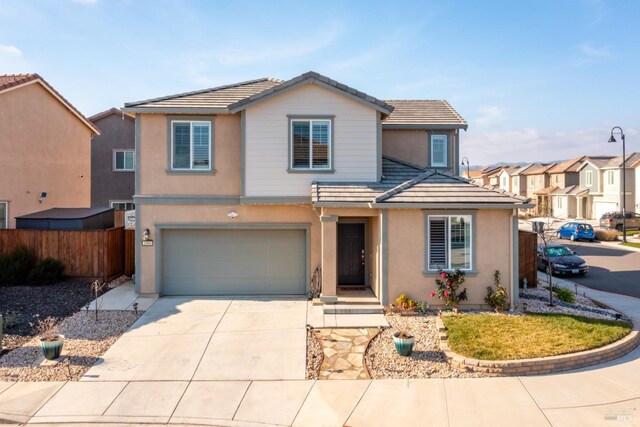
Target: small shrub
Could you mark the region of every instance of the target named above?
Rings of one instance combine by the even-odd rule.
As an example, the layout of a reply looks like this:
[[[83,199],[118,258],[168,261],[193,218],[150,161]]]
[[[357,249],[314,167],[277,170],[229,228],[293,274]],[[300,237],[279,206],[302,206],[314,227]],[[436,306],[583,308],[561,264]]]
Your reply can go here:
[[[17,246],[14,250],[0,258],[0,284],[18,284],[24,282],[27,278],[31,270],[35,264],[35,256],[26,246]]]
[[[416,301],[416,308],[418,312],[422,313],[426,313],[429,309],[429,304],[425,301]]]
[[[497,269],[494,274],[494,285],[496,286],[496,290],[494,291],[492,286],[487,286],[487,296],[485,297],[485,301],[491,308],[497,312],[502,312],[505,308],[508,302],[508,295],[505,287],[501,284],[500,273]]]
[[[416,307],[416,302],[408,297],[407,295],[403,293],[396,300],[396,304],[400,309],[407,310],[414,310]]]
[[[554,285],[553,290],[553,291],[556,296],[559,300],[564,302],[567,303],[575,303],[575,295],[572,291],[568,289],[555,286]]]
[[[445,302],[446,305],[453,308],[457,308],[459,303],[467,300],[467,289],[465,288],[460,292],[458,292],[459,287],[465,282],[465,273],[458,269],[457,269],[452,272],[445,272],[442,270],[438,270],[438,277],[435,279],[437,290],[431,293],[431,298],[436,296],[440,299]]]
[[[614,241],[618,240],[618,233],[616,230],[602,229],[596,229],[595,232],[595,236],[597,240],[604,241]]]
[[[42,284],[51,284],[59,282],[61,280],[64,273],[64,266],[61,261],[49,257],[38,262],[29,274],[28,279],[29,283]]]

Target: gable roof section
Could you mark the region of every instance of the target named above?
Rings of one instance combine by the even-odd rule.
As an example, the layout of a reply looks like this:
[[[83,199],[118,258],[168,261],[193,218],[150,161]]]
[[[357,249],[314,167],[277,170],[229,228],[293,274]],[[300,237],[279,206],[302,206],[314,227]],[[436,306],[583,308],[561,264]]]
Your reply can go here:
[[[123,111],[130,112],[137,112],[186,113],[192,112],[213,113],[228,113],[229,105],[282,83],[281,80],[270,78],[263,78],[226,85],[200,90],[171,95],[139,101],[126,103]]]
[[[554,196],[558,196],[573,195],[575,196],[580,195],[584,195],[589,193],[589,189],[583,188],[578,185],[575,185],[563,188],[558,188],[554,191],[553,191],[551,195]]]
[[[605,166],[615,157],[611,156],[587,156],[583,161],[578,168],[578,171],[584,168],[588,163],[596,169],[600,169]]]
[[[602,167],[602,169],[615,169],[622,168],[623,164],[623,158],[621,155],[610,160],[607,164]],[[626,154],[626,159],[625,168],[633,167],[632,166],[636,161],[640,160],[640,153],[634,153]]]
[[[7,91],[19,89],[21,87],[32,84],[38,83],[63,105],[84,124],[90,129],[93,134],[100,135],[100,130],[47,82],[40,76],[36,73],[31,73],[27,74],[4,74],[0,75],[0,94]]]
[[[554,164],[550,164],[552,165],[547,164],[537,163],[536,164],[532,164],[527,170],[521,173],[521,175],[537,175],[542,174],[546,172],[550,169],[556,165]]]
[[[393,111],[382,123],[383,128],[388,129],[462,129],[466,130],[468,126],[467,122],[460,115],[446,100],[387,100],[386,102],[393,107]]]
[[[580,165],[585,160],[587,156],[581,156],[581,157],[570,159],[563,162],[558,163],[548,170],[548,173],[553,174],[575,172],[577,172]]]
[[[126,113],[121,110],[114,107],[109,109],[91,116],[88,118],[91,122],[95,123],[100,120],[111,115],[116,115],[120,117],[129,119],[130,120],[135,121],[135,117],[128,113]]]
[[[313,182],[312,187],[312,201],[314,205],[326,205],[357,204],[370,206],[405,207],[411,208],[428,206],[436,208],[440,207],[481,208],[518,208],[531,207],[529,200],[521,196],[488,186],[475,184],[466,179],[444,171],[424,169],[384,156],[383,161],[383,180],[379,183],[349,183]]]
[[[369,106],[377,110],[386,115],[390,115],[394,108],[385,102],[367,94],[331,79],[316,72],[310,71],[301,75],[252,95],[229,105],[228,108],[231,113],[235,113],[247,108],[250,106],[287,91],[295,89],[306,84],[316,84],[327,89],[335,91],[352,99]]]

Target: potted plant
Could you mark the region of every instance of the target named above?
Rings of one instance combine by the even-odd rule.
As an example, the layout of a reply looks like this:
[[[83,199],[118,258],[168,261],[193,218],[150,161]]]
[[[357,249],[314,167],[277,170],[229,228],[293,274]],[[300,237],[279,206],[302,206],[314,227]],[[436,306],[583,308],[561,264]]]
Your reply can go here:
[[[39,338],[39,342],[45,358],[48,360],[54,360],[59,358],[61,354],[64,342],[64,335],[60,334],[52,334],[48,335],[44,335]]]
[[[412,352],[413,346],[415,341],[415,337],[406,332],[401,331],[393,334],[394,345],[398,353],[402,356],[409,356]]]

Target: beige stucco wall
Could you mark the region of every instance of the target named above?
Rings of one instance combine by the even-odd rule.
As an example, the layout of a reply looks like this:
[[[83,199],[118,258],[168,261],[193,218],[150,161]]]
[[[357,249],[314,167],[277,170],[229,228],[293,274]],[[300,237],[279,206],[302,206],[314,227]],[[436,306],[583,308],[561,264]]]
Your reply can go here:
[[[240,142],[241,127],[240,122],[240,114],[230,115],[216,115],[214,121],[212,167],[216,170],[215,174],[206,173],[180,174],[166,173],[170,169],[169,158],[169,145],[167,116],[163,114],[141,114],[140,125],[140,158],[138,169],[144,171],[140,175],[140,194],[147,195],[198,195],[239,196],[241,191]],[[206,119],[213,116],[201,116]]]
[[[310,206],[300,205],[257,206],[239,205],[138,205],[140,215],[136,226],[143,230],[148,228],[151,233],[151,239],[156,239],[157,233],[156,224],[218,224],[224,226],[232,224],[310,224],[310,255],[309,264],[310,274],[321,263],[321,238],[319,217]],[[157,293],[160,289],[156,287],[156,251],[161,249],[161,245],[140,247],[139,277],[141,294]],[[227,214],[232,211],[236,211],[240,215],[234,220],[228,219]]]
[[[15,228],[15,217],[55,207],[90,207],[91,173],[91,130],[52,95],[37,82],[0,94],[0,201],[9,202],[9,228]],[[47,192],[47,198],[43,203],[39,203],[38,199],[41,192]]]
[[[390,304],[403,292],[413,299],[424,300],[433,305],[442,305],[441,301],[428,295],[435,290],[435,275],[423,275],[425,260],[425,223],[423,210],[395,209],[389,210],[388,223],[388,294]],[[511,210],[477,210],[475,229],[476,242],[474,255],[477,268],[477,275],[467,275],[464,286],[468,289],[469,300],[464,303],[468,305],[483,305],[487,286],[493,285],[493,275],[496,269],[501,272],[503,285],[510,290],[511,250],[512,245],[510,230]]]
[[[313,181],[357,181],[372,182],[377,180],[377,170],[378,158],[376,138],[377,134],[378,112],[372,108],[314,84],[307,84],[247,108],[245,129],[246,147],[245,167],[246,175],[246,195],[250,197],[279,196],[309,196],[310,186]],[[306,116],[312,115],[333,116],[333,173],[319,173],[313,172],[289,173],[289,115]]]
[[[457,137],[455,131],[439,130],[441,131],[433,131],[417,129],[382,129],[382,150],[383,154],[388,156],[424,167],[429,167],[429,142],[432,134],[436,134],[440,135],[444,134],[448,136],[449,150],[447,154],[448,158],[448,162],[452,171],[458,171],[458,166],[456,156]]]

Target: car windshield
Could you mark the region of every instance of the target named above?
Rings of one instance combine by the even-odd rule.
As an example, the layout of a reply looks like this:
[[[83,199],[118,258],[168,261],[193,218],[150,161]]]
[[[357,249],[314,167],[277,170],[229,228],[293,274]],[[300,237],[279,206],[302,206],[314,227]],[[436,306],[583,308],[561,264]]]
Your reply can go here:
[[[562,247],[551,247],[547,248],[547,254],[551,257],[560,257],[562,256],[573,255],[573,254],[568,248],[564,247],[560,246]]]

